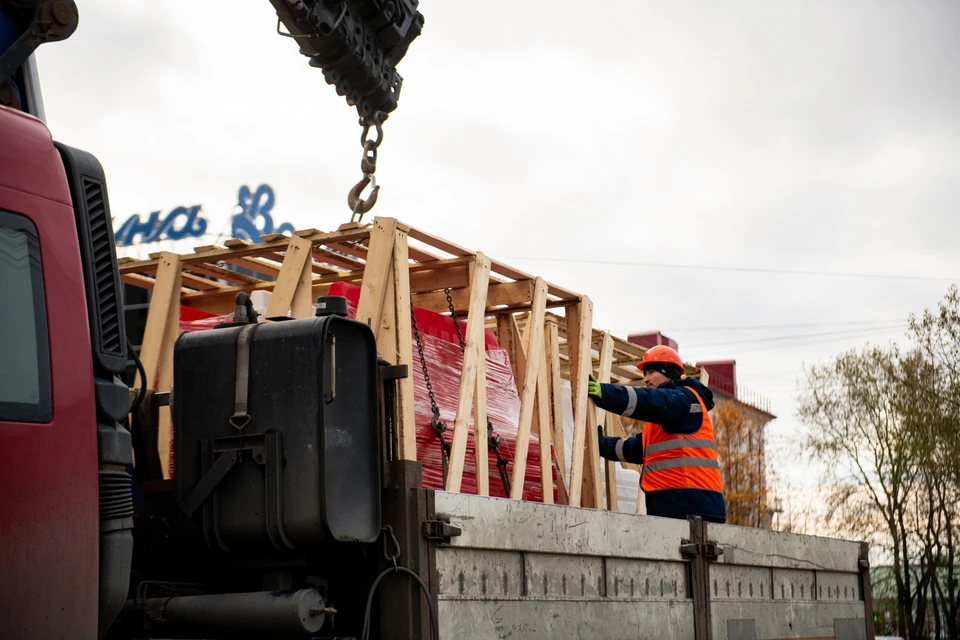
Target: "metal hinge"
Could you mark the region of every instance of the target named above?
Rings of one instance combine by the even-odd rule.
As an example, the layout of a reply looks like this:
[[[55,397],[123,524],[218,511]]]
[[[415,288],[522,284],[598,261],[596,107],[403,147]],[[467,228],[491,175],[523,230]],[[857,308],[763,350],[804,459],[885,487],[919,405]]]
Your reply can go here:
[[[462,530],[450,524],[449,518],[438,517],[438,518],[424,521],[423,526],[423,531],[424,537],[428,540],[445,543],[449,543],[453,537],[457,537],[462,534]]]
[[[680,547],[681,555],[686,558],[694,558],[699,556],[703,556],[709,561],[717,561],[723,553],[723,548],[719,546],[716,542],[708,542],[704,544],[698,544],[690,542],[683,542]]]

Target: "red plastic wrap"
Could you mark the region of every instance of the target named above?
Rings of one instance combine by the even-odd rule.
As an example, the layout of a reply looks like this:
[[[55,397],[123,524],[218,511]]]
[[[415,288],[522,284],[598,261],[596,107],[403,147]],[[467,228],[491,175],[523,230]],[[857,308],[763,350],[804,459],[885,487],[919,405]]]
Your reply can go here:
[[[447,440],[451,442],[458,403],[460,376],[463,358],[454,326],[449,317],[421,308],[414,308],[435,399],[442,419],[448,423]],[[494,332],[485,330],[487,410],[488,417],[501,439],[500,451],[508,463],[507,473],[512,475],[520,404],[513,373],[507,352],[500,348]],[[414,383],[417,459],[422,465],[423,483],[426,488],[443,489],[441,450],[438,437],[430,425],[433,414],[415,340],[410,371]],[[531,433],[526,465],[523,500],[541,501],[539,439],[537,433]],[[181,307],[180,332],[207,330],[219,323],[230,320],[233,316],[213,316],[191,309],[186,314]],[[461,492],[476,494],[476,470],[473,431],[473,419],[471,415]],[[361,287],[346,283],[334,283],[328,294],[342,296],[348,299],[349,317],[355,318]],[[488,446],[488,465],[490,496],[507,497],[501,481],[495,453]],[[466,335],[466,322],[461,322],[461,332]],[[486,436],[485,424],[480,431]]]
[[[417,307],[415,313],[423,344],[423,349],[437,405],[442,417],[448,424],[447,439],[451,440],[458,402],[462,355],[455,329],[450,317]],[[500,348],[494,333],[485,331],[487,412],[495,432],[501,436],[500,451],[509,463],[507,473],[512,475],[520,402],[512,369],[507,352]],[[443,489],[441,450],[438,437],[430,425],[433,415],[415,340],[410,373],[414,382],[417,458],[422,465],[424,487],[436,489]],[[523,500],[541,501],[539,439],[537,433],[531,433],[526,465]],[[474,427],[471,415],[461,492],[476,494],[476,469],[473,433]],[[506,497],[497,466],[496,454],[488,446],[488,464],[490,496]],[[329,294],[347,297],[350,317],[355,317],[360,288],[347,283],[337,283],[331,286]],[[461,322],[461,332],[466,336],[466,322]],[[482,425],[481,432],[485,438],[486,426]]]

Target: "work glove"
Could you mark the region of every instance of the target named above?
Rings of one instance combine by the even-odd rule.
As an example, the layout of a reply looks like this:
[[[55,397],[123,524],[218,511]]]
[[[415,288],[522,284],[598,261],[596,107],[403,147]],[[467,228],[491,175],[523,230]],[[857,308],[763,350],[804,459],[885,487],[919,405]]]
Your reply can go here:
[[[592,398],[596,401],[601,400],[602,392],[601,384],[592,374],[589,376],[588,389],[588,397]]]

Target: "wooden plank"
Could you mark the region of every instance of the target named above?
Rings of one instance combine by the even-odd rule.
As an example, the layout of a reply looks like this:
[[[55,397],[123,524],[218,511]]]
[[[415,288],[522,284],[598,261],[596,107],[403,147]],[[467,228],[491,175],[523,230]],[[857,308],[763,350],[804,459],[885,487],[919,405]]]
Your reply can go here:
[[[158,374],[158,382],[156,388],[157,392],[171,392],[173,387],[174,361],[174,347],[179,334],[180,307],[179,300],[175,298],[169,306],[162,347],[161,362]],[[168,405],[158,407],[157,428],[157,442],[159,458],[164,480],[169,479],[173,476],[173,466],[171,462],[171,452],[173,441],[173,433],[171,409]]]
[[[311,258],[309,261],[309,267],[312,273],[320,276],[325,275],[337,275],[350,271],[340,268],[336,268],[323,264],[312,259],[312,248],[311,250]],[[268,254],[266,258],[276,261],[282,264],[285,260],[286,255],[289,251],[285,253],[276,252]]]
[[[469,290],[470,281],[468,264],[450,264],[431,269],[426,269],[421,265],[414,265],[410,267],[412,293],[424,293],[449,288],[453,289],[462,288]]]
[[[303,249],[306,256],[306,263],[300,275],[291,303],[291,316],[296,319],[308,318],[313,316],[315,299],[312,292],[313,271],[310,264],[314,264],[312,259],[309,245]],[[291,239],[291,244],[295,241]]]
[[[453,243],[431,235],[418,229],[411,227],[409,236],[430,246],[455,256],[472,255],[471,251]],[[533,276],[496,260],[491,260],[491,272],[502,275],[514,280],[534,280]],[[577,298],[577,294],[556,286],[548,282],[548,292],[552,295],[563,298]]]
[[[590,352],[592,313],[592,302],[585,296],[579,304],[567,309],[566,318],[566,332],[572,339],[568,346],[571,373],[570,378],[574,425],[571,458],[571,475],[568,485],[569,505],[574,506],[590,506],[588,502],[598,503],[594,496],[589,496],[582,500],[585,446],[587,441],[587,409],[590,404],[587,395],[587,384],[591,366]],[[592,457],[597,452],[590,452]]]
[[[554,504],[553,462],[551,453],[552,425],[550,420],[551,406],[547,380],[547,362],[545,348],[544,353],[540,358],[537,377],[537,397],[536,401],[539,429],[539,446],[542,499],[545,504]]]
[[[484,322],[484,314],[490,269],[490,260],[481,253],[477,253],[472,285],[472,298],[468,316],[465,340],[466,344],[460,382],[458,405],[454,429],[448,476],[446,480],[446,491],[459,492],[461,487],[467,440],[469,420],[476,391],[476,379],[479,367],[479,360],[485,357]]]
[[[399,391],[398,395],[400,422],[398,430],[398,451],[401,459],[413,461],[417,459],[413,372],[411,307],[409,261],[407,250],[408,242],[406,231],[398,225],[394,229],[394,247],[392,264],[393,292],[396,334],[396,364],[407,364],[410,375],[398,381]]]
[[[498,342],[501,348],[507,352],[514,375],[518,396],[522,388],[525,369],[525,358],[522,348],[522,337],[515,318],[512,314],[502,314],[497,316],[497,324]]]
[[[392,276],[396,223],[392,218],[376,218],[371,235],[371,247],[370,258],[364,271],[356,317],[358,321],[368,323],[374,329],[375,335],[379,338],[379,328],[389,280]]]
[[[359,241],[349,243],[343,242],[336,242],[326,243],[326,247],[334,251],[343,253],[362,264],[367,262],[368,258],[368,247],[363,244]]]
[[[276,284],[272,281],[266,281],[250,278],[254,284],[228,288],[209,292],[184,292],[183,302],[188,306],[213,313],[232,312],[236,294],[241,291],[251,292],[259,290],[272,290]],[[413,290],[425,289],[432,290],[438,281],[455,278],[457,282],[466,277],[467,269],[461,265],[453,268],[450,273],[443,273],[439,276],[432,271],[411,273],[408,280]],[[358,271],[317,277],[312,280],[312,299],[326,295],[331,285],[338,282],[345,282],[353,284],[362,284],[366,271]],[[197,270],[202,265],[190,265],[191,270]]]
[[[212,250],[181,256],[181,264],[184,265],[223,260],[229,257],[243,257],[261,255],[264,251],[277,250],[285,250],[288,240],[285,235],[284,239],[269,243],[246,245],[240,248],[228,248],[214,247]],[[313,234],[304,237],[314,245],[346,242],[362,240],[368,238],[372,232],[368,227],[362,229]],[[159,258],[153,258],[146,260],[124,264],[121,270],[125,272],[130,271],[136,272],[151,268],[156,269]]]
[[[529,281],[522,281],[513,283],[489,284],[488,289],[487,308],[503,305],[528,305],[532,302],[533,282]],[[449,312],[449,304],[444,291],[432,291],[428,293],[415,294],[414,299],[414,304],[419,307],[442,313]],[[470,301],[470,292],[468,288],[451,289],[450,293],[456,313],[462,313],[468,310]]]
[[[599,359],[599,367],[597,378],[601,383],[610,383],[614,344],[612,336],[605,332],[601,340]],[[607,510],[618,511],[617,498],[616,463],[604,460],[604,471],[606,486],[606,500]],[[610,421],[606,420],[608,412],[594,408],[597,412],[597,419],[595,423],[604,428]],[[597,446],[592,448],[596,456],[599,449],[599,440],[597,440]],[[597,439],[599,434],[594,434]]]
[[[202,277],[190,272],[181,270],[181,278],[182,284],[187,287],[201,291],[219,291],[230,288],[228,286],[212,280]]]
[[[555,463],[557,467],[558,489],[558,498],[562,504],[568,504],[568,493],[566,473],[566,462],[564,436],[564,425],[562,405],[562,382],[560,368],[558,323],[554,320],[550,320],[546,323],[545,343],[545,354],[547,361],[547,372],[551,403],[550,422],[553,428],[553,446]]]
[[[603,488],[601,480],[602,472],[601,458],[599,456],[599,439],[596,427],[597,423],[597,409],[594,403],[588,400],[586,404],[586,447],[584,463],[583,494],[583,506],[599,508],[603,508],[604,503]],[[588,376],[583,376],[582,381],[582,393],[586,393],[588,380]],[[583,348],[588,350],[591,343],[589,337]]]
[[[160,364],[166,326],[172,303],[178,298],[180,269],[179,256],[173,253],[165,252],[158,259],[157,279],[153,290],[153,294],[149,308],[141,346],[140,358],[146,373],[146,381],[141,380],[138,372],[135,379],[134,387],[153,389],[156,383],[156,376]]]
[[[290,241],[282,267],[275,283],[272,295],[265,313],[265,318],[286,317],[294,302],[298,289],[300,293],[297,299],[298,307],[297,311],[300,315],[294,314],[294,318],[304,318],[309,316],[309,307],[311,295],[310,288],[310,281],[313,275],[308,265],[311,261],[311,246],[309,241],[294,236]]]
[[[128,284],[142,288],[152,290],[156,283],[155,278],[136,273],[120,274],[120,278],[123,283]]]
[[[531,316],[523,341],[523,350],[525,357],[523,381],[520,395],[521,405],[514,455],[510,497],[514,499],[522,499],[530,435],[535,413],[535,407],[539,368],[543,360],[543,341],[544,319],[547,290],[546,282],[538,277],[534,284],[534,292]]]
[[[326,263],[350,270],[351,271],[364,269],[364,263],[347,256],[340,255],[321,247],[311,249],[314,259],[322,263]]]
[[[473,256],[474,252],[459,246],[455,244],[433,236],[411,226],[409,232],[409,236],[429,246],[440,250],[454,256]]]
[[[133,387],[165,391],[170,389],[159,389],[158,384],[170,384],[172,380],[172,352],[175,341],[179,333],[179,296],[181,267],[178,254],[163,251],[158,258],[157,278],[148,312],[140,354],[147,380],[141,380],[138,372]],[[158,452],[165,479],[170,477],[169,465],[171,436],[169,412],[160,415],[161,419],[158,425]]]
[[[240,273],[212,264],[195,263],[185,266],[184,271],[204,275],[240,285],[247,286],[261,284],[268,282],[262,279]]]
[[[280,265],[265,260],[258,257],[244,257],[228,257],[224,258],[225,262],[241,267],[274,279],[280,276]]]
[[[486,387],[487,377],[485,348],[483,348],[481,356],[477,362],[476,388],[474,402],[474,436],[477,494],[483,496],[489,496],[489,464],[487,430],[487,400]]]

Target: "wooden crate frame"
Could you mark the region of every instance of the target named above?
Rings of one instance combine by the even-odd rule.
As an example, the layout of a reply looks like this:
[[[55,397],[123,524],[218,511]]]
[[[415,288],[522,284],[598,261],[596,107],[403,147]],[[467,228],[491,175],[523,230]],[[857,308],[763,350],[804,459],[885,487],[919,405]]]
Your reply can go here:
[[[377,218],[369,225],[348,224],[333,232],[304,229],[291,236],[265,235],[261,244],[232,239],[223,246],[203,245],[187,256],[164,251],[150,255],[148,260],[121,259],[119,268],[122,282],[153,290],[141,353],[148,380],[134,383],[161,391],[172,389],[173,347],[177,335],[181,305],[222,315],[232,313],[237,292],[272,291],[265,317],[309,318],[315,298],[326,294],[335,282],[349,282],[362,287],[356,319],[371,324],[381,356],[390,362],[412,365],[410,304],[448,314],[447,288],[457,317],[466,316],[465,348],[446,490],[460,492],[472,412],[475,424],[486,424],[484,328],[494,328],[511,359],[521,404],[511,482],[511,498],[521,499],[531,431],[539,434],[543,501],[553,502],[553,465],[558,469],[560,502],[575,506],[617,509],[614,464],[604,463],[609,490],[603,500],[596,425],[605,424],[608,433],[624,434],[619,416],[606,416],[587,399],[586,379],[592,371],[601,381],[642,384],[636,365],[646,349],[593,328],[591,299],[390,218]],[[413,377],[400,381],[398,400],[399,425],[389,448],[401,459],[416,460]],[[562,379],[570,379],[574,427],[570,477],[565,477],[562,411]],[[475,440],[478,494],[490,495],[486,436]],[[168,407],[162,407],[158,440],[165,477],[169,477],[170,416]],[[261,276],[244,275],[224,268],[226,264],[240,266]],[[562,310],[563,315],[548,313],[548,309]]]

